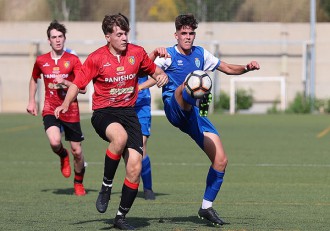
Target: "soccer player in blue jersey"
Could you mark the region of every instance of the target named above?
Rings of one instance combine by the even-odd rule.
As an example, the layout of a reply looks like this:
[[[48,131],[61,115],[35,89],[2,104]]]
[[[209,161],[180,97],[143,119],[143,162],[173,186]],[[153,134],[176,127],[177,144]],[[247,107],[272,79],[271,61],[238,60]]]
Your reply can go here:
[[[155,195],[152,189],[152,179],[151,164],[150,159],[147,153],[147,142],[150,135],[151,121],[151,96],[149,88],[147,88],[139,91],[138,97],[135,106],[135,110],[137,114],[141,127],[143,138],[143,154],[142,165],[141,176],[143,184],[144,196],[145,200],[155,200]],[[148,76],[139,77],[138,81],[139,85],[148,80]]]
[[[199,218],[208,220],[216,226],[226,224],[212,206],[221,187],[224,177],[227,164],[227,157],[225,152],[218,132],[206,116],[211,97],[208,93],[203,99],[199,100],[194,99],[185,91],[184,82],[187,74],[195,70],[213,71],[217,70],[229,75],[240,75],[250,71],[257,70],[260,68],[257,62],[253,61],[245,65],[239,65],[226,63],[220,60],[202,47],[192,45],[196,35],[195,29],[198,27],[198,22],[192,14],[180,15],[176,18],[175,23],[176,31],[174,35],[177,41],[177,44],[166,49],[169,58],[156,57],[155,63],[162,68],[169,77],[169,81],[167,85],[163,86],[162,98],[164,103],[164,108],[166,116],[171,124],[190,136],[205,153],[211,162],[211,165],[208,171],[205,190],[201,206],[198,212]]]

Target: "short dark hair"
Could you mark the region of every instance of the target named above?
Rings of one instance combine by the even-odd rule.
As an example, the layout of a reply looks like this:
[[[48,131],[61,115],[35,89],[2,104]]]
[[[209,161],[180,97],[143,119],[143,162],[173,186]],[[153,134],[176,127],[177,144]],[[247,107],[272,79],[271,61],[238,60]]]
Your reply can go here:
[[[130,28],[129,25],[129,21],[126,16],[122,15],[124,14],[118,13],[120,14],[110,15],[106,15],[103,20],[102,25],[102,29],[104,34],[113,33],[113,30],[114,26],[118,26],[119,27],[126,32],[129,32]]]
[[[191,27],[194,31],[198,26],[198,22],[196,18],[195,18],[193,14],[184,14],[177,16],[177,17],[175,21],[175,26],[177,31],[183,28],[184,27]]]
[[[63,33],[64,37],[66,37],[66,34],[67,30],[64,25],[59,23],[57,20],[53,20],[50,24],[47,30],[47,35],[49,39],[50,37],[50,31],[54,29]]]

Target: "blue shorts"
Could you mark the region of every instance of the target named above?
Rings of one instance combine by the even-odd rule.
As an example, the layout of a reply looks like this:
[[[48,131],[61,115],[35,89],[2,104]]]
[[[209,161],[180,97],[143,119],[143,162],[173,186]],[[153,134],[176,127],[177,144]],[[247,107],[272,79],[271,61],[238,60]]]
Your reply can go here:
[[[165,99],[164,102],[164,107],[165,113],[167,118],[171,124],[190,136],[199,146],[200,148],[204,150],[204,136],[203,132],[208,132],[216,134],[219,136],[219,134],[216,129],[207,117],[201,117],[199,114],[199,109],[195,106],[193,106],[191,111],[185,111],[180,107],[175,98],[174,93],[172,96]]]
[[[137,114],[139,121],[141,125],[142,134],[145,136],[149,137],[150,136],[151,124],[151,106],[149,105],[145,105],[143,106],[135,107],[135,110]]]

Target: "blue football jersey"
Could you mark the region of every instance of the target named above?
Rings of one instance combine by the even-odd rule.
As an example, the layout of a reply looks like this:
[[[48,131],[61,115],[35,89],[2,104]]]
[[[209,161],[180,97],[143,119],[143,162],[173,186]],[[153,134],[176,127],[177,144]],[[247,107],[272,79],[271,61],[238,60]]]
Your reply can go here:
[[[152,104],[151,103],[151,96],[149,88],[145,89],[140,91],[139,92],[135,106],[135,107],[139,107]],[[148,76],[143,76],[145,77],[139,77],[138,80],[138,84],[140,84],[148,80]]]
[[[220,60],[214,56],[209,52],[203,48],[199,46],[192,46],[192,53],[188,55],[181,54],[175,46],[167,48],[167,52],[171,55],[171,58],[156,58],[155,62],[157,66],[161,68],[165,71],[169,78],[169,82],[163,88],[163,94],[162,92],[163,99],[172,95],[177,87],[181,85],[184,81],[187,75],[191,72],[195,70],[214,71],[220,64]]]

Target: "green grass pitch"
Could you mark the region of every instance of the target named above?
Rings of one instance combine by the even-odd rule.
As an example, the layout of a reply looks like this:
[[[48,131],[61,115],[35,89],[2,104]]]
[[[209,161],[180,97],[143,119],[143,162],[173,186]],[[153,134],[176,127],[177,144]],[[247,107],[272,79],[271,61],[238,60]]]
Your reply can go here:
[[[231,115],[215,114],[209,116],[219,130],[229,161],[224,182],[214,205],[216,209],[228,224],[219,229],[224,231],[263,230],[285,230],[296,231],[300,230],[323,231],[330,230],[330,132],[330,117],[323,115]],[[0,230],[113,230],[112,222],[118,207],[124,174],[124,165],[120,164],[115,178],[113,192],[108,210],[105,214],[99,214],[94,206],[101,184],[103,173],[103,163],[107,143],[101,140],[90,125],[90,114],[82,115],[82,126],[85,137],[83,149],[88,165],[84,182],[88,194],[84,197],[73,196],[73,175],[68,180],[61,176],[58,158],[52,153],[43,129],[41,116],[35,117],[25,114],[0,114]],[[209,162],[205,155],[189,137],[170,125],[165,117],[153,117],[152,135],[149,141],[148,152],[152,161],[153,187],[156,194],[156,201],[145,201],[142,196],[142,184],[137,198],[127,217],[129,223],[141,230],[220,230],[197,218],[197,212],[201,204]]]

